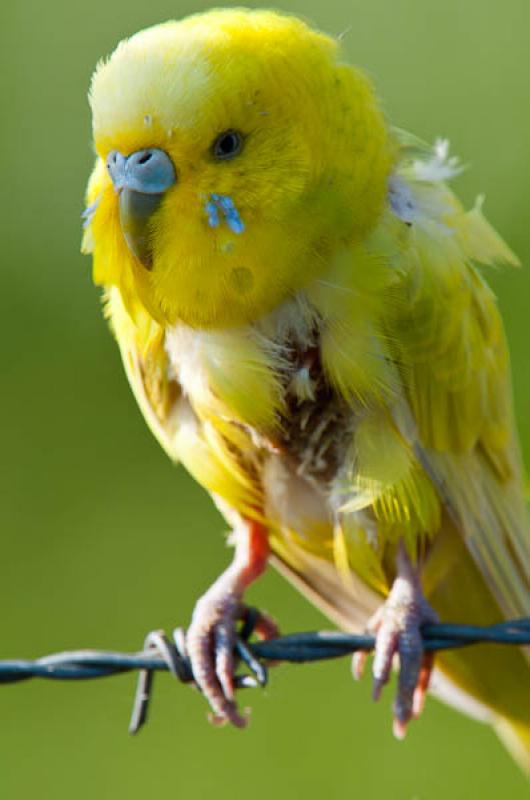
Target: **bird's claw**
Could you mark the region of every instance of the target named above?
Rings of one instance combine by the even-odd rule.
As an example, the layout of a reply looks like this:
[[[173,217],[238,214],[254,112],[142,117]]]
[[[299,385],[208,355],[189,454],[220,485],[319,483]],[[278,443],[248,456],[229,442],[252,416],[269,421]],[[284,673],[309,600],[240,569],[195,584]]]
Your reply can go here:
[[[232,597],[218,598],[207,593],[198,603],[194,612],[191,625],[185,637],[186,652],[190,661],[195,683],[207,699],[212,711],[209,719],[216,725],[228,723],[241,728],[247,725],[249,713],[240,714],[235,701],[235,688],[242,686],[264,686],[267,681],[267,669],[252,653],[245,640],[254,632],[261,638],[272,638],[278,634],[277,626],[268,616],[244,606]],[[244,662],[252,675],[235,676],[238,659]],[[236,626],[240,619],[243,624],[239,634]]]
[[[375,647],[372,671],[373,675],[373,699],[379,699],[382,689],[390,679],[394,657],[399,656],[399,671],[397,692],[393,708],[394,717],[393,732],[397,739],[404,738],[407,726],[411,719],[419,716],[423,708],[433,666],[433,654],[424,652],[421,629],[424,625],[438,622],[438,617],[426,601],[418,581],[408,577],[396,578],[388,599],[368,623],[367,630],[375,635]],[[368,653],[360,650],[353,658],[353,674],[358,679],[362,677]]]

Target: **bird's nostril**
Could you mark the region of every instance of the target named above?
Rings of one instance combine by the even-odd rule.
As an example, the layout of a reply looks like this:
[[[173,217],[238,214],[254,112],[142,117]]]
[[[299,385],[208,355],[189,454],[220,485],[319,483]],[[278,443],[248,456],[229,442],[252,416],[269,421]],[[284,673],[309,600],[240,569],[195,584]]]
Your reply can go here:
[[[119,152],[115,151],[110,152],[107,157],[106,164],[107,168],[112,177],[118,167],[119,163]]]
[[[140,165],[143,165],[150,161],[152,157],[152,153],[151,151],[147,151],[139,158],[137,163]]]

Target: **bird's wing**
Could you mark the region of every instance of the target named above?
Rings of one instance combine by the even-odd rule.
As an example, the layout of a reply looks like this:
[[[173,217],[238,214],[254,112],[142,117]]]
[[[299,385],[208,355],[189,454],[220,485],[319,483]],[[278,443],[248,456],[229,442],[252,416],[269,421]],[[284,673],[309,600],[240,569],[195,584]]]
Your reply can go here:
[[[153,434],[173,461],[180,462],[199,484],[230,507],[247,517],[259,517],[256,510],[262,506],[260,488],[255,478],[255,473],[238,453],[251,453],[249,437],[244,431],[216,417],[213,411],[211,419],[206,412],[199,418],[175,376],[174,364],[170,365],[167,351],[166,332],[142,307],[135,309],[133,315],[125,306],[120,290],[116,287],[106,287],[106,310],[120,349],[126,374],[141,411]]]
[[[483,217],[480,200],[471,211],[465,212],[445,183],[458,169],[458,164],[448,157],[446,142],[438,142],[433,153],[427,156],[418,142],[408,140],[404,143],[402,160],[390,186],[390,204],[394,215],[409,228],[399,253],[392,256],[394,268],[399,272],[399,297],[387,321],[389,344],[401,375],[406,401],[398,407],[395,417],[400,429],[436,487],[446,509],[461,532],[474,559],[503,612],[511,617],[530,614],[530,536],[523,496],[520,460],[513,418],[508,356],[502,324],[493,294],[482,279],[476,265],[501,263],[517,266],[517,259]]]
[[[353,436],[330,500],[338,503],[335,526],[316,555],[306,561],[290,551],[284,558],[287,576],[342,626],[356,629],[392,581],[393,547],[401,537],[412,554],[419,553],[429,539],[428,557],[422,561],[422,582],[427,598],[442,619],[484,624],[530,614],[530,531],[526,519],[519,454],[513,420],[508,357],[501,320],[493,296],[477,271],[477,264],[517,264],[517,260],[481,214],[480,202],[467,214],[445,184],[459,166],[448,158],[444,142],[430,154],[414,140],[407,140],[396,174],[390,179],[389,208],[376,232],[350,260],[341,261],[330,279],[320,283],[316,300],[326,313],[320,354],[328,378],[354,409]],[[473,713],[501,716],[511,743],[529,739],[521,720],[529,719],[528,652],[500,646],[485,653],[478,647],[454,650],[437,656],[437,666],[444,672],[443,697],[457,703]],[[367,595],[348,582],[348,573],[355,572],[372,590]]]
[[[179,437],[181,418],[181,393],[180,384],[170,375],[164,344],[164,330],[139,307],[133,318],[124,305],[120,291],[117,287],[107,287],[105,294],[105,310],[118,343],[125,371],[138,405],[150,429],[160,444],[174,462],[179,460]]]

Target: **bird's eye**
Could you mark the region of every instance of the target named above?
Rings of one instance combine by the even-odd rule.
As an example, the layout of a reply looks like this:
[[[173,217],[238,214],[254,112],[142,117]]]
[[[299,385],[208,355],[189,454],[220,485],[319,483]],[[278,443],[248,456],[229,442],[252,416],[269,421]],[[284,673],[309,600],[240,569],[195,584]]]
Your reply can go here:
[[[243,145],[243,138],[242,134],[235,130],[228,130],[218,135],[215,140],[212,146],[212,150],[214,157],[218,160],[228,160],[233,158],[240,153]]]

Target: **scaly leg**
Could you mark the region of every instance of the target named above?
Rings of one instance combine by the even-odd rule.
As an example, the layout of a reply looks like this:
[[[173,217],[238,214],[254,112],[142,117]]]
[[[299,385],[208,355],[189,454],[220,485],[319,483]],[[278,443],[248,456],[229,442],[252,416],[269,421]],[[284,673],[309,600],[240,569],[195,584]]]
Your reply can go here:
[[[257,522],[245,520],[244,524],[234,532],[235,552],[232,563],[196,604],[186,638],[186,649],[191,662],[194,679],[211,706],[215,723],[229,722],[238,727],[245,727],[247,720],[238,710],[234,698],[234,660],[235,626],[243,611],[242,598],[247,587],[264,572],[268,560],[269,549],[266,529]],[[278,633],[275,624],[263,615],[256,626],[257,633],[264,638],[271,638]]]
[[[397,695],[394,704],[394,735],[400,739],[404,738],[407,725],[412,718],[419,716],[423,708],[433,665],[432,654],[423,652],[421,626],[438,622],[438,617],[425,598],[421,586],[418,570],[411,562],[402,543],[399,544],[397,556],[397,575],[387,600],[368,623],[367,629],[377,636],[373,664],[373,697],[377,701],[383,687],[390,679],[394,655],[398,653],[400,664]],[[356,679],[362,676],[367,654],[361,652],[354,654],[353,671]]]

